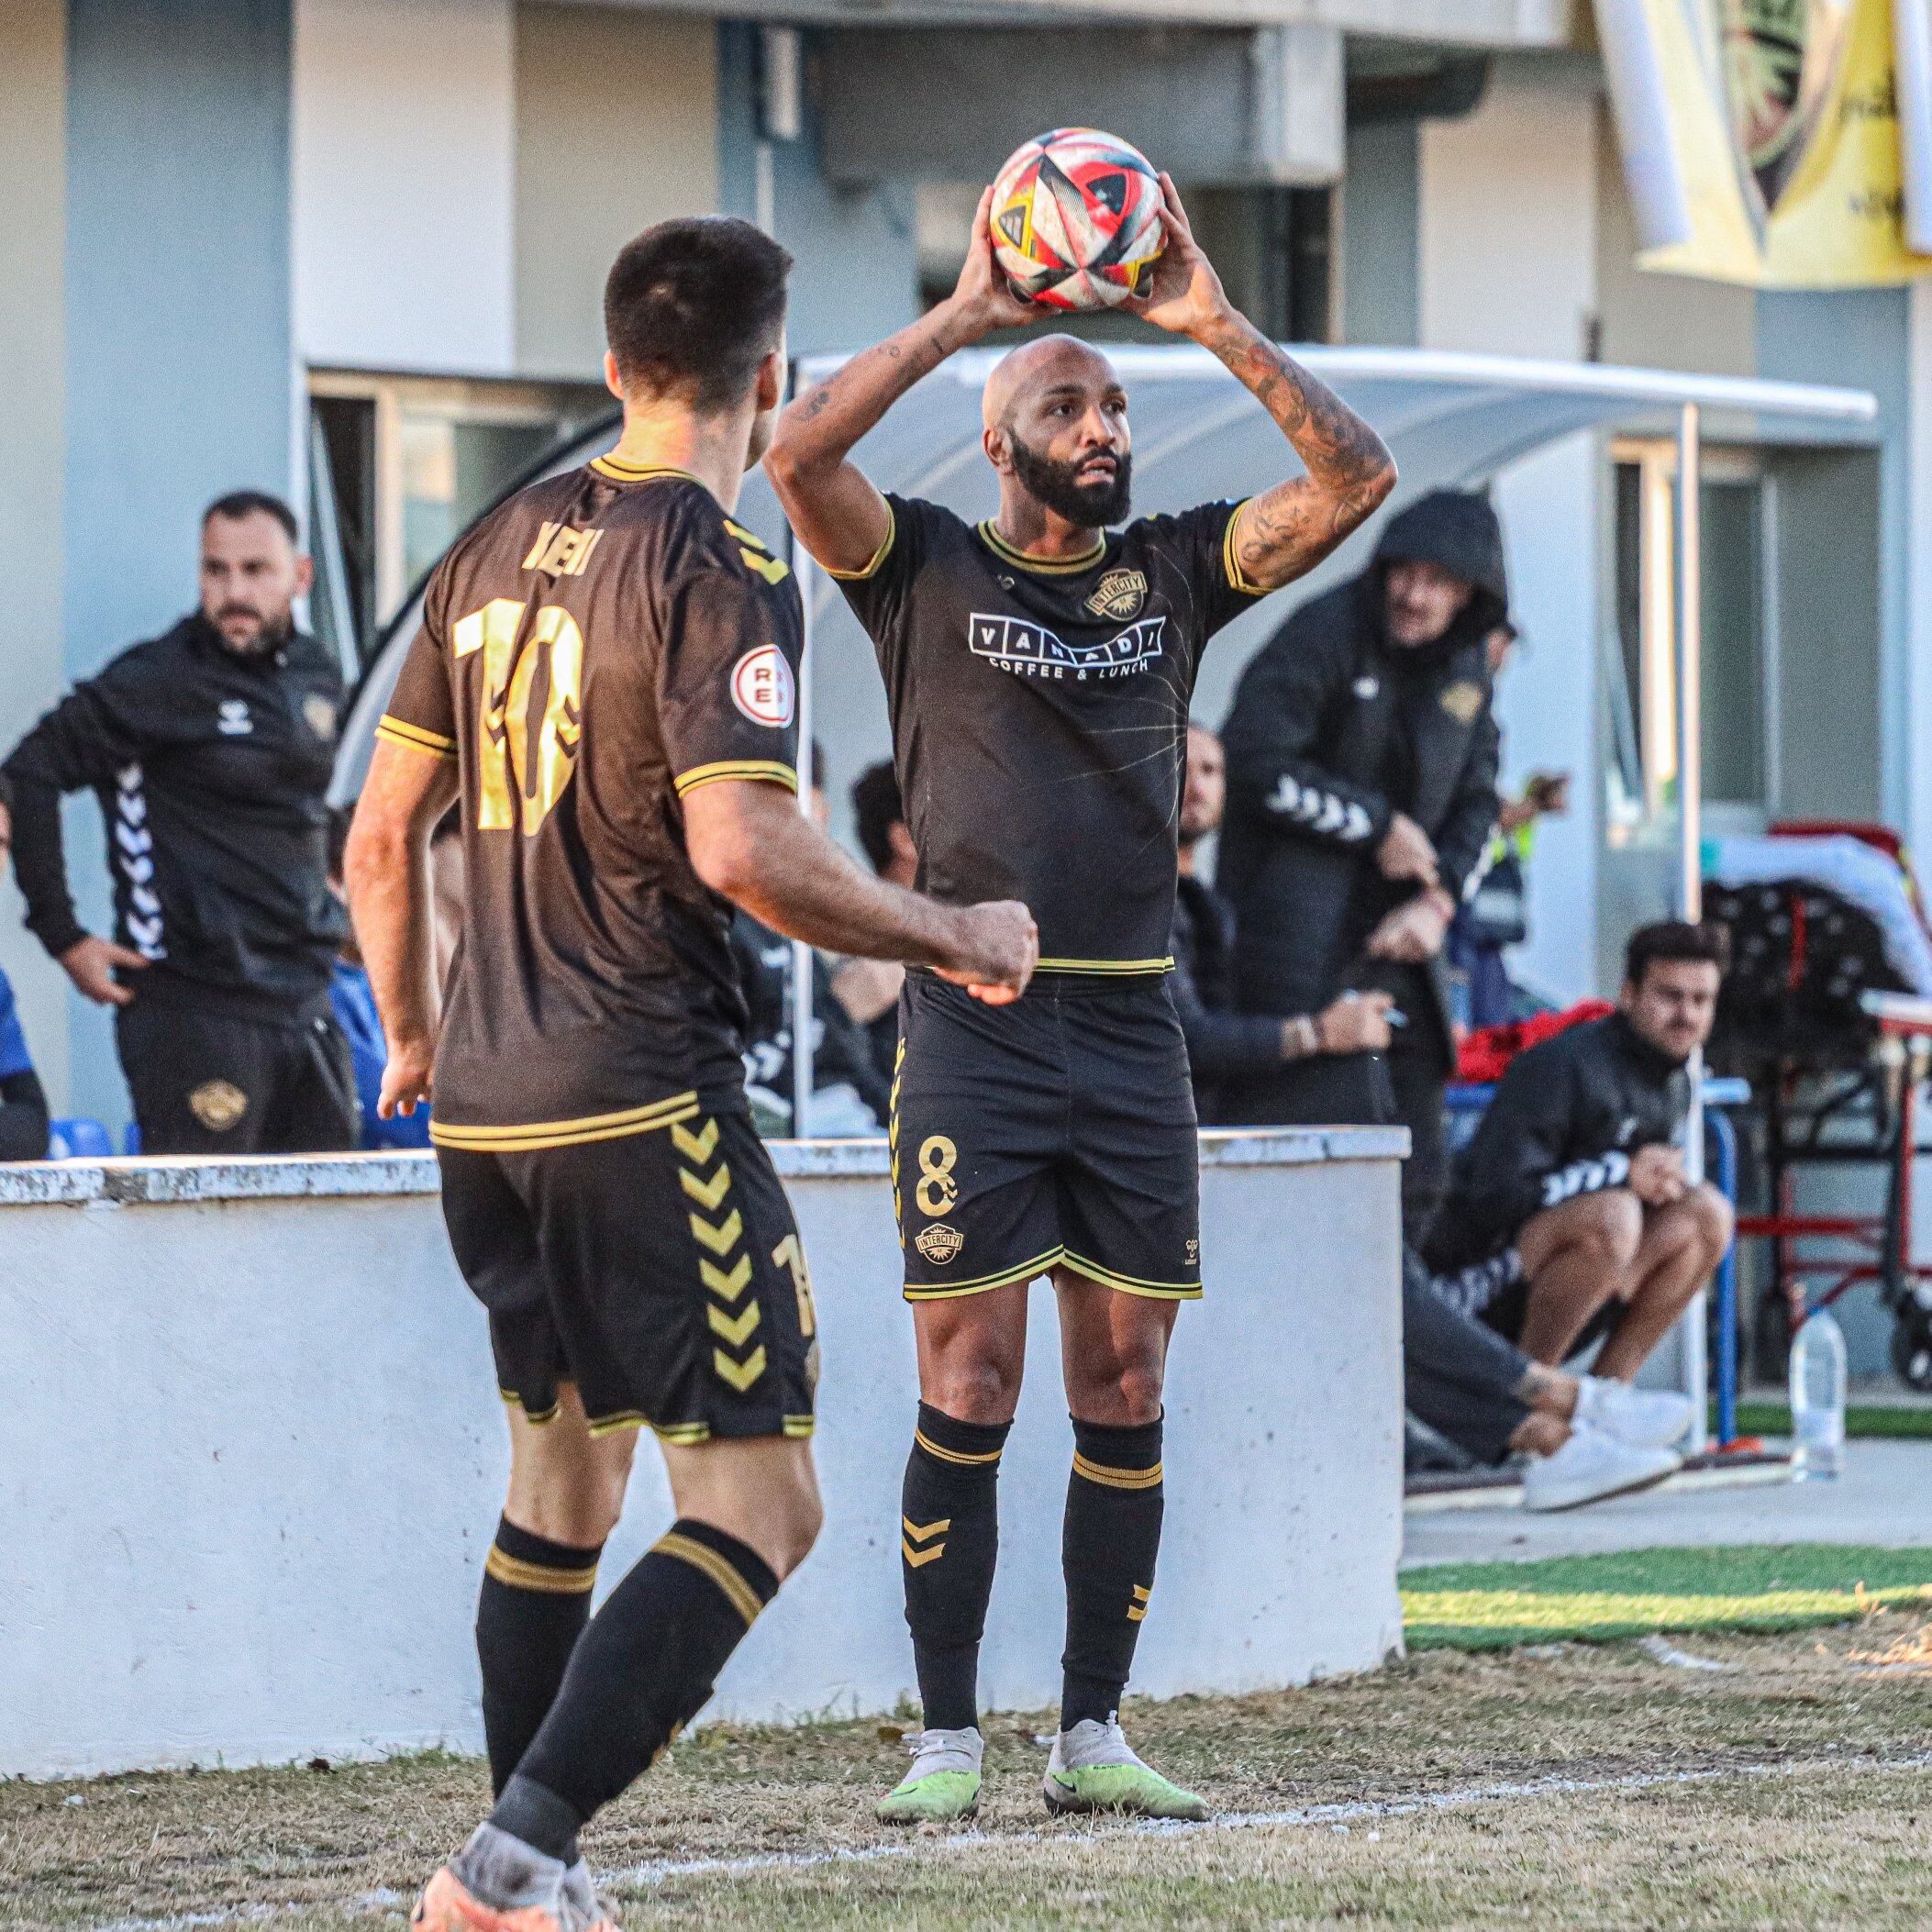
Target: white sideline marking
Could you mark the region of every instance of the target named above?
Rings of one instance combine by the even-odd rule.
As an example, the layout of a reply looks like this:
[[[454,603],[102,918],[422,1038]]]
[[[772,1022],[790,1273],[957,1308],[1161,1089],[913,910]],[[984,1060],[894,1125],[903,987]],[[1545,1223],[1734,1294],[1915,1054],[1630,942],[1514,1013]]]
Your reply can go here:
[[[1088,1840],[1149,1837],[1181,1837],[1212,1832],[1342,1826],[1542,1797],[1619,1793],[1748,1779],[1786,1778],[1823,1770],[1892,1772],[1932,1768],[1932,1749],[1898,1757],[1847,1755],[1627,1774],[1599,1779],[1548,1777],[1378,1799],[1340,1802],[1272,1812],[1220,1814],[1204,1822],[1140,1820],[1099,1825],[1083,1835]],[[761,1854],[730,1859],[653,1860],[597,1875],[598,1886],[650,1886],[682,1878],[743,1875],[929,1857],[1054,1841],[1070,1836],[1062,1827],[1009,1833],[968,1832],[811,1852]],[[403,1894],[385,1889],[348,1899],[295,1901],[157,1917],[128,1917],[97,1923],[94,1932],[200,1932],[200,1928],[255,1924],[299,1912],[389,1912],[407,1903]]]

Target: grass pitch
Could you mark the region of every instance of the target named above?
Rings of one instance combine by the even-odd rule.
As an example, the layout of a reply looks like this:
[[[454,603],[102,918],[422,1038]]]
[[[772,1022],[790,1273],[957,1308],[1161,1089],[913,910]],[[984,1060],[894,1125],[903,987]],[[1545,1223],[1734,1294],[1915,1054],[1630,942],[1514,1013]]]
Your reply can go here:
[[[1216,1825],[1170,1829],[1049,1822],[1037,1797],[1048,1713],[990,1718],[987,1800],[976,1830],[891,1835],[871,1822],[870,1804],[904,1766],[895,1727],[867,1720],[773,1731],[717,1725],[697,1733],[594,1827],[586,1846],[630,1926],[1482,1926],[1507,1922],[1587,1926],[1918,1926],[1932,1892],[1932,1623],[1920,1611],[1875,1605],[1852,1624],[1797,1634],[1704,1632],[1655,1656],[1632,1642],[1541,1642],[1509,1651],[1434,1649],[1376,1674],[1282,1693],[1130,1706],[1130,1730],[1154,1761],[1210,1796]],[[9,1927],[265,1926],[333,1932],[399,1926],[416,1884],[462,1837],[484,1802],[482,1766],[468,1759],[420,1758],[335,1769],[128,1776],[75,1784],[0,1784],[0,1925]]]
[[[1560,1639],[1601,1642],[1657,1633],[1693,1633],[1715,1630],[1793,1630],[1841,1623],[1874,1609],[1918,1604],[1932,1610],[1932,1550],[1849,1546],[1793,1545],[1652,1549],[1518,1562],[1428,1566],[1406,1571],[1402,1580],[1405,1636],[1411,1652],[1434,1649],[1491,1649]]]

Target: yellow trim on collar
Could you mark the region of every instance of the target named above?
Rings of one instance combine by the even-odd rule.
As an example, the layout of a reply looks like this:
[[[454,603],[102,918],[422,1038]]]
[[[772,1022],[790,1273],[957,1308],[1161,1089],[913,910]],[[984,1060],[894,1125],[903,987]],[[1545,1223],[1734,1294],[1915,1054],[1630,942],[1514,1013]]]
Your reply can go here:
[[[607,453],[592,460],[588,467],[609,479],[626,483],[669,478],[687,480],[709,489],[694,472],[672,465],[642,465],[633,464]]]
[[[1002,538],[992,520],[976,526],[977,534],[1002,560],[1036,573],[1054,575],[1075,574],[1090,570],[1105,556],[1108,539],[1104,533],[1098,538],[1093,550],[1077,558],[1062,560],[1039,558],[1017,549]]]

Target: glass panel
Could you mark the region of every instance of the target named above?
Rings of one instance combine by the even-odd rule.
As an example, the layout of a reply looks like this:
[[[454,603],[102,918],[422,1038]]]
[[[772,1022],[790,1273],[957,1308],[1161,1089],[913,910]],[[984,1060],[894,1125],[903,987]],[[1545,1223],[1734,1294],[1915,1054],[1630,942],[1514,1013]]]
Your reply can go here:
[[[1763,805],[1765,800],[1765,690],[1762,533],[1760,485],[1754,481],[1706,481],[1701,494],[1703,531],[1701,727],[1704,797],[1721,803]]]
[[[554,418],[509,423],[469,419],[462,415],[410,405],[402,414],[401,437],[405,582],[413,585],[436,561],[464,527],[554,442],[559,426]]]
[[[312,423],[333,492],[348,623],[364,650],[372,648],[376,627],[376,561],[377,519],[375,461],[375,405],[370,398],[321,395],[312,401]]]

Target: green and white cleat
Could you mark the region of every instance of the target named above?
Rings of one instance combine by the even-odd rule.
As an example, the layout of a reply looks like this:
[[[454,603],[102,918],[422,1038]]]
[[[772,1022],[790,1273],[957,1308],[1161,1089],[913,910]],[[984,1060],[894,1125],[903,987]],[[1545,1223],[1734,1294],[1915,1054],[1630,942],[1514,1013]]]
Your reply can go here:
[[[927,1729],[911,1735],[907,1741],[915,1761],[904,1781],[875,1805],[875,1815],[883,1823],[906,1825],[942,1824],[969,1821],[977,1814],[982,1780],[983,1738],[976,1727],[951,1730]]]
[[[1116,1718],[1111,1716],[1105,1725],[1088,1718],[1057,1736],[1042,1784],[1047,1808],[1055,1815],[1104,1813],[1200,1822],[1208,1817],[1204,1799],[1177,1786],[1144,1763],[1127,1744]]]

